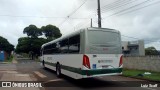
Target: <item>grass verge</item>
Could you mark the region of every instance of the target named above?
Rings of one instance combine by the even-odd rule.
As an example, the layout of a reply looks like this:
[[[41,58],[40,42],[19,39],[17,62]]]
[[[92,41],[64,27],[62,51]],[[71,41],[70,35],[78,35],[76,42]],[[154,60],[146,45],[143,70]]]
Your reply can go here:
[[[135,70],[123,69],[123,76],[135,77],[138,78],[145,79],[149,80],[160,81],[160,72],[156,72],[141,70]],[[149,72],[152,74],[148,74],[148,75],[143,73],[146,73],[144,72]]]
[[[13,55],[11,55],[11,56],[7,58],[8,59],[4,61],[6,62],[12,62],[13,58]]]

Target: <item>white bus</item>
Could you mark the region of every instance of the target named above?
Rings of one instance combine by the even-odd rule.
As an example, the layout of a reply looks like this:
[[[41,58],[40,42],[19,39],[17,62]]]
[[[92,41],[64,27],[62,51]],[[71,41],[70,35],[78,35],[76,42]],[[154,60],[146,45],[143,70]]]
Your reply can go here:
[[[109,75],[118,75],[122,74],[122,53],[121,40],[121,36],[119,31],[113,29],[103,28],[85,28],[87,29],[82,29],[66,36],[57,39],[42,45],[41,50],[41,59],[43,67],[51,69],[56,71],[56,74],[58,77],[62,74],[66,75],[75,79],[87,78],[92,77],[102,76]]]

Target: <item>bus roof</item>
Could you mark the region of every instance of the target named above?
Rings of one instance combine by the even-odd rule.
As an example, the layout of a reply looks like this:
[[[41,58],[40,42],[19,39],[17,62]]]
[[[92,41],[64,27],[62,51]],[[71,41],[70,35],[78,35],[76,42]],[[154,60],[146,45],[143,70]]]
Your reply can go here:
[[[88,27],[90,28],[79,29],[81,30],[76,31],[61,37],[51,41],[47,43],[43,44],[41,48],[42,48],[47,45],[49,45],[60,40],[63,40],[65,38],[78,34],[83,31],[86,30],[105,30],[115,32],[119,33],[117,32],[120,32],[114,29],[104,28],[92,27]]]

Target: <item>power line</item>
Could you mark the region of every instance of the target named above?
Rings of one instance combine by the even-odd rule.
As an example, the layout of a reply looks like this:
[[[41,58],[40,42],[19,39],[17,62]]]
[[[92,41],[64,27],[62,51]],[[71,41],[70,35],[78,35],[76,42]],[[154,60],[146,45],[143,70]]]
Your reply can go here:
[[[155,41],[151,40],[142,39],[135,37],[123,35],[121,35],[121,36],[134,39],[139,40],[143,40],[149,42],[157,42],[158,40]]]
[[[121,35],[121,36],[134,39],[141,39],[139,38],[133,37],[124,35]]]
[[[133,10],[129,11],[125,13],[119,14],[122,15],[127,14],[141,9],[148,7],[153,5],[158,4],[160,3],[160,1],[157,1],[157,2],[150,4],[144,6]]]
[[[0,15],[2,17],[16,17],[29,18],[66,18],[64,17],[50,17],[38,16],[25,16],[13,15]]]
[[[119,3],[115,3],[114,5],[114,3],[110,5],[107,4],[106,7],[103,7],[101,8],[102,10],[103,11],[114,8],[114,7],[124,5],[122,4],[127,3],[133,0],[126,0],[128,1],[124,0],[123,1],[119,0],[119,1]]]
[[[11,17],[16,18],[14,17],[21,18],[44,18],[48,19],[46,18],[50,19],[52,18],[55,19],[65,19],[67,17],[55,17],[57,16],[53,17],[49,17],[39,16],[26,16],[12,15],[0,15],[0,17]],[[72,19],[91,19],[89,18],[83,18],[73,17],[69,18]]]
[[[122,7],[130,4],[137,1],[137,0],[132,1],[132,0],[129,1],[118,5],[116,5],[116,6],[111,8],[107,8],[102,11],[102,13],[106,13],[107,10],[107,12],[121,7]]]
[[[71,13],[66,17],[66,19],[61,22],[58,26],[61,27],[67,20],[68,19],[75,13],[85,4],[87,0],[85,0],[82,4]]]
[[[160,1],[157,1],[157,2],[147,5],[144,6],[133,10],[125,13],[120,14],[123,15],[134,11],[148,7],[152,5],[160,3]],[[142,2],[133,6],[126,9],[125,10],[128,10],[134,7],[136,7],[149,1],[149,0]],[[117,12],[107,17],[106,18],[110,17],[114,15],[116,15],[122,12]],[[122,10],[123,13],[125,11],[123,10]],[[93,21],[96,23],[98,22]],[[105,19],[105,18],[104,17],[104,19]]]
[[[113,2],[102,7],[101,8],[103,11],[103,8],[109,8],[116,5],[117,4],[119,4],[126,1],[124,0],[117,0]]]
[[[136,7],[148,2],[149,1],[151,0],[147,0],[145,1],[140,3],[130,7],[117,12],[110,15],[102,19],[105,19],[114,15],[116,15],[120,13],[128,10]]]
[[[69,17],[71,16],[78,11],[78,9],[79,9],[85,4],[87,0],[85,0],[80,6],[67,16]]]
[[[119,4],[125,1],[126,0],[117,0],[117,1],[110,3],[100,8],[102,9],[101,11],[103,12],[103,7],[104,8],[112,8],[112,6],[114,6],[118,3]],[[95,10],[94,13],[97,13]]]

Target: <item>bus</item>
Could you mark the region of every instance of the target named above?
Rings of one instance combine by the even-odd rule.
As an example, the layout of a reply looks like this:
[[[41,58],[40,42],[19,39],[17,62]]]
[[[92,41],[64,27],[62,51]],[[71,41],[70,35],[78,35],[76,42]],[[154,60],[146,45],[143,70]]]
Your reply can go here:
[[[59,38],[44,44],[41,47],[41,57],[42,65],[44,68],[48,68],[53,70],[56,71],[56,75],[59,77],[63,74],[72,78],[77,79],[87,78],[94,77],[110,75],[121,75],[122,73],[122,65],[123,67],[122,60],[122,54],[121,37],[120,32],[116,30],[107,28],[84,28],[86,29],[82,29],[75,32]]]

